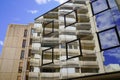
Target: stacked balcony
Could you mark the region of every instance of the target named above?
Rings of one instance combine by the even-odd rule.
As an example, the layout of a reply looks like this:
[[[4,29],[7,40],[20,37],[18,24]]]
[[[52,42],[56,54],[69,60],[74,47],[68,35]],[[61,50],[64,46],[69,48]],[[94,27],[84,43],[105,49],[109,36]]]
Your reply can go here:
[[[92,33],[91,29],[91,25],[88,13],[88,8],[87,8],[85,0],[72,0],[69,2],[64,4],[58,8],[55,9],[47,13],[40,18],[42,26],[43,27],[40,27],[32,28],[36,31],[34,32],[40,33],[40,36],[32,37],[32,42],[35,43],[40,43],[41,46],[39,47],[35,47],[35,46],[30,49],[32,49],[31,52],[33,55],[30,60],[30,66],[35,67],[40,67],[40,72],[29,72],[30,79],[32,79],[32,78],[36,80],[40,79],[47,80],[51,80],[56,79],[54,80],[66,78],[79,76],[90,75],[96,73],[98,73],[99,69],[98,64],[96,60],[95,45],[94,36]],[[77,39],[80,38],[81,47],[80,48],[82,52],[82,57],[78,57],[73,59],[67,59],[69,60],[63,59],[63,60],[60,58],[66,56],[66,42],[72,41],[73,40]],[[48,65],[43,66],[43,63],[46,64],[51,62],[51,55],[49,51],[45,53],[41,52],[43,51],[54,46],[54,63],[52,63]],[[80,51],[78,47],[79,45],[76,43],[75,47],[77,46],[77,48],[73,48],[69,48],[68,53],[69,51],[69,56],[72,56],[79,55]],[[66,73],[61,73],[62,68],[74,68],[76,72],[68,74]],[[42,61],[41,63],[41,58],[35,58],[34,55],[36,54],[40,55],[43,57],[43,62]],[[63,43],[65,47],[64,48],[60,47]],[[66,26],[67,25],[73,23],[74,21],[75,23],[69,26]],[[55,68],[55,70],[51,70],[51,66],[53,68]],[[58,68],[60,69],[57,71],[55,71],[57,67]],[[65,18],[66,20],[66,25],[65,24]],[[42,68],[46,68],[47,69],[42,69]]]

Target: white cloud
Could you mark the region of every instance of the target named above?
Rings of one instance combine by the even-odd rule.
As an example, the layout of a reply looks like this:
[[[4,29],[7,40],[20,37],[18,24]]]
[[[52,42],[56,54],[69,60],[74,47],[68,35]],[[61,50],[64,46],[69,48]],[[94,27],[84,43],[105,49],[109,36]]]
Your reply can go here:
[[[3,46],[3,41],[0,40],[0,45]]]
[[[26,12],[33,14],[39,13],[38,12],[38,10],[29,10]]]
[[[69,0],[54,0],[60,3],[61,4]]]
[[[46,4],[48,2],[52,0],[36,0],[34,1],[38,4]]]

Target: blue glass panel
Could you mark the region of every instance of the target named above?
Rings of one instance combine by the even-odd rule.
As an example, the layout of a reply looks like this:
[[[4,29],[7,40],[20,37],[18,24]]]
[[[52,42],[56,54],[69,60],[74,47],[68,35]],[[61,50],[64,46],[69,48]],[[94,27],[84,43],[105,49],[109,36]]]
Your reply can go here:
[[[105,62],[104,63],[105,65],[114,64],[120,64],[120,47],[112,49],[105,51],[104,52]]]
[[[106,0],[98,0],[92,3],[93,9],[94,14],[98,13],[107,9],[108,9],[108,4],[107,6]]]
[[[102,49],[106,49],[109,48],[116,46],[120,45],[119,44],[119,43],[116,33],[114,29],[109,30],[104,32],[99,33],[100,41]]]
[[[109,28],[115,26],[115,23],[111,13],[110,10],[108,10],[106,11],[101,13],[97,15],[96,16],[96,20],[98,31],[104,30]]]
[[[109,4],[111,8],[114,7],[118,6],[117,5],[115,1],[116,0],[108,0]]]
[[[116,24],[119,32],[120,32],[120,12],[118,8],[119,7],[115,7],[111,9],[111,11],[112,13]]]

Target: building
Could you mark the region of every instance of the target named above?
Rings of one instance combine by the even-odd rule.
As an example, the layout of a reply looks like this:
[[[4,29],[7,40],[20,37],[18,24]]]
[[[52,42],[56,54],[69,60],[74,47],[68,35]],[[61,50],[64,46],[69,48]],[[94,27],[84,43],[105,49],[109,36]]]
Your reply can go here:
[[[31,39],[30,33],[31,35],[31,29],[33,26],[33,24],[26,25],[10,24],[8,28],[8,29],[5,39],[3,48],[2,53],[0,60],[1,63],[0,68],[0,80],[25,80],[25,76],[27,79],[27,69],[26,65],[27,66],[29,49],[30,45],[29,42],[30,44],[30,37]]]
[[[90,4],[89,0],[70,0],[42,15],[36,18],[34,24],[22,25],[13,24],[9,25],[9,27],[6,36],[4,45],[0,62],[0,80],[53,80],[66,79],[70,79],[76,77],[82,77],[105,73],[105,71],[103,63],[104,62],[103,51],[109,49],[109,47],[104,49],[100,46],[100,38],[96,23],[95,18],[93,15],[94,10],[92,5]],[[92,0],[93,2],[97,0]]]

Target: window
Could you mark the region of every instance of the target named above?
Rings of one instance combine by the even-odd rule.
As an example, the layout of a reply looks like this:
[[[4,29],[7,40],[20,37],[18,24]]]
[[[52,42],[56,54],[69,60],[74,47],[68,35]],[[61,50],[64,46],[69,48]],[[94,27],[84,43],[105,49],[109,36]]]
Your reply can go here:
[[[23,50],[22,49],[20,59],[23,59],[24,57],[25,51]]]
[[[81,73],[98,73],[99,69],[100,68],[81,68]]]
[[[40,32],[39,33],[38,31],[37,36],[40,36]]]
[[[64,15],[64,23],[65,27],[71,26],[72,25],[78,22],[77,11],[78,10],[74,10]]]
[[[25,30],[24,31],[24,37],[27,37],[27,32],[29,31]]]
[[[54,63],[54,48],[52,47],[47,49],[46,49],[42,51],[42,65],[41,63],[42,66]],[[49,61],[45,62],[47,61],[45,61],[47,56],[49,56]]]
[[[30,66],[30,72],[33,72],[34,71],[34,67],[32,66]]]
[[[17,80],[21,80],[21,76],[17,76]]]
[[[50,22],[43,23],[43,36],[47,36],[53,33],[54,33],[54,21],[48,21]]]
[[[82,56],[81,43],[80,39],[76,39],[72,41],[66,43],[66,58],[67,60],[70,59]],[[68,49],[74,47],[72,46],[70,47],[71,44],[77,46],[75,47],[79,47],[79,51],[77,52],[74,52],[74,53],[72,52],[71,54],[71,49]],[[73,54],[75,54],[76,53],[76,55],[73,56]]]
[[[59,72],[61,70],[58,68],[41,68],[41,72],[47,72],[45,73],[49,72],[47,73],[54,72]]]
[[[93,14],[94,15],[98,14],[107,10],[110,9],[108,2],[108,0],[93,0],[95,1],[91,0],[94,1],[90,4],[92,4]]]
[[[23,48],[25,48],[26,44],[26,40],[23,40],[22,47]]]
[[[101,51],[107,50],[112,48],[119,47],[120,45],[120,41],[119,34],[117,30],[117,27],[112,27],[114,28],[111,28],[101,31],[97,33],[100,46]]]
[[[113,13],[112,15],[111,10],[106,10],[108,11],[105,11],[101,13],[96,15],[96,19],[97,27],[98,31],[104,30],[112,27],[116,25],[115,24],[113,17]]]

